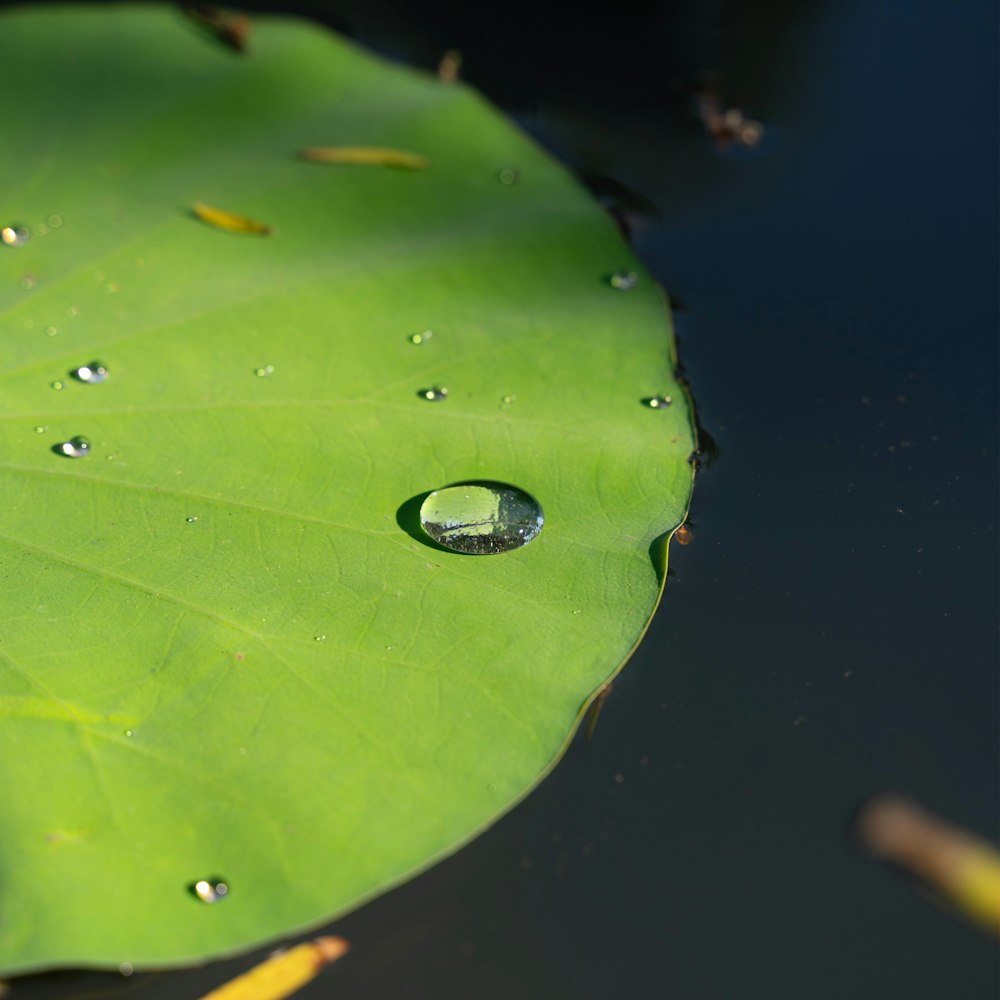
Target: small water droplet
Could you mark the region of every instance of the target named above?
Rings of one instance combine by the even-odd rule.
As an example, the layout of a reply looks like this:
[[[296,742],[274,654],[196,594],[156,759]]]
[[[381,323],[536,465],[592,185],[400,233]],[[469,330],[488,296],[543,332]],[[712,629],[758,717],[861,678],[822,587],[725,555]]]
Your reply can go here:
[[[425,343],[433,338],[433,331],[428,329],[421,332],[417,332],[410,335],[408,339],[411,344],[418,345]]]
[[[223,881],[214,878],[199,880],[190,887],[196,897],[207,904],[214,904],[228,896],[228,885]]]
[[[187,523],[194,523],[198,522],[198,517],[196,516],[190,516],[185,519]]]
[[[517,400],[516,395],[511,394],[507,394],[502,397],[501,402],[503,406],[508,406]]]
[[[386,651],[390,651],[394,648],[392,644],[388,644],[384,647]]]
[[[541,507],[531,495],[512,485],[490,481],[473,481],[444,487],[429,494],[422,503],[420,511],[421,525],[430,537],[446,548],[466,554],[498,554],[522,547],[535,538],[541,530],[544,519]]]
[[[53,228],[59,228],[63,224],[63,220],[61,216],[57,214],[53,214],[48,217],[48,224]]]
[[[50,386],[53,390],[60,391],[64,389],[64,382],[57,380],[50,383]]]
[[[20,287],[27,290],[33,288],[36,283],[36,279],[34,275],[30,274],[23,274],[19,280]]]
[[[135,735],[134,734],[134,730],[131,729],[127,729],[123,732],[125,736],[130,738]]]
[[[672,397],[668,395],[662,395],[658,394],[651,397],[645,398],[642,401],[643,405],[655,409],[664,409],[668,407],[672,404]]]
[[[105,284],[104,288],[104,292],[108,294],[116,293],[120,289],[117,283],[112,281]]]
[[[52,337],[58,335],[58,328],[54,326],[50,326],[46,328],[45,332],[47,336]]]
[[[261,378],[268,377],[272,375],[274,371],[274,365],[266,365],[255,369],[254,372],[255,376]]]
[[[504,167],[498,173],[498,179],[501,184],[508,186],[515,184],[519,179],[519,173],[515,168],[509,167]]]
[[[3,227],[0,231],[0,240],[8,246],[16,247],[24,245],[30,239],[30,234],[27,228],[19,225]]]
[[[70,373],[74,378],[81,382],[88,384],[98,384],[106,380],[109,373],[107,368],[97,361],[93,361],[87,365],[82,365],[75,369]]]
[[[609,279],[609,283],[611,287],[619,290],[628,290],[634,287],[638,281],[638,275],[634,272],[630,271],[628,272],[621,271],[613,273]]]
[[[49,428],[45,425],[36,425],[34,428],[34,432],[37,434],[41,434],[45,433]]]
[[[130,977],[134,972],[134,966],[128,962],[122,962],[119,966],[119,973],[124,977]]]
[[[444,401],[448,396],[448,388],[441,386],[434,386],[429,388],[420,390],[417,394],[422,398],[429,401]]]
[[[84,457],[88,455],[90,451],[90,443],[87,438],[80,436],[76,436],[55,446],[55,450],[66,457],[75,459]]]
[[[319,634],[314,636],[314,641],[321,642],[326,640],[326,634]]]
[[[49,231],[48,227],[46,223],[42,222],[37,225],[34,230],[35,234],[38,236],[44,237]]]
[[[79,315],[79,311],[77,307],[71,306],[66,309],[66,315],[71,318],[75,317]]]

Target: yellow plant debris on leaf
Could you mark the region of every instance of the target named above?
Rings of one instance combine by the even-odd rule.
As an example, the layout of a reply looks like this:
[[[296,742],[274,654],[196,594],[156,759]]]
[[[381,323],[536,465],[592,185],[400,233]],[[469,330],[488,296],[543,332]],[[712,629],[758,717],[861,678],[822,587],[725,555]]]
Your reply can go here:
[[[427,158],[418,154],[402,150],[380,147],[342,146],[340,147],[314,147],[301,150],[300,154],[303,159],[313,162],[373,166],[383,166],[411,170],[425,170],[429,165]]]
[[[272,231],[270,226],[242,216],[198,202],[192,205],[191,210],[198,219],[216,228],[231,232],[264,235],[270,235]]]

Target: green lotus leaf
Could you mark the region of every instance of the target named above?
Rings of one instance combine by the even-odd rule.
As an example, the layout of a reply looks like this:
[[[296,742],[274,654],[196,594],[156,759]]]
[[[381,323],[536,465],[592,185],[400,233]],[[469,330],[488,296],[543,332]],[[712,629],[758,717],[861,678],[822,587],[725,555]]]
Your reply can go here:
[[[669,317],[662,297],[608,220],[571,177],[469,89],[386,63],[314,26],[280,18],[255,24],[245,57],[226,50],[169,8],[18,9],[0,16],[0,229],[0,423],[5,504],[0,513],[0,775],[0,971],[60,965],[159,966],[223,955],[322,922],[405,879],[469,840],[531,789],[557,760],[589,698],[627,658],[659,599],[667,534],[684,519],[691,485],[692,417],[673,370]],[[430,492],[458,482],[506,483],[538,501],[545,525],[531,543],[476,556],[446,549],[423,532],[418,511]],[[347,146],[396,150],[426,159],[426,169],[304,161],[301,149]],[[195,216],[196,204],[261,224],[257,233]]]

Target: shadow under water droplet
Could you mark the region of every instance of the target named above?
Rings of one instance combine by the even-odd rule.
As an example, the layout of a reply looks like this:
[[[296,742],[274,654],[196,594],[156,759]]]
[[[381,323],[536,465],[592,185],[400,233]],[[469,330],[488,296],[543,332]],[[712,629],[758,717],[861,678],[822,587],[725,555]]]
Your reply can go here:
[[[423,529],[420,518],[420,512],[423,502],[434,491],[426,491],[407,500],[397,509],[396,516],[397,525],[412,538],[427,547],[440,552],[447,553],[451,551],[435,541]]]

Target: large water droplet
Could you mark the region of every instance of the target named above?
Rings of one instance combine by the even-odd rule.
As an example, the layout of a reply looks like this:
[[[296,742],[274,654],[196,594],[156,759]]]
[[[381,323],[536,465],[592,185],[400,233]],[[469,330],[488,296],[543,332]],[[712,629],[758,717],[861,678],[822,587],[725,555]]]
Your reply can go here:
[[[538,535],[543,525],[543,512],[537,501],[525,491],[511,485],[492,481],[473,481],[444,487],[429,494],[421,505],[420,512],[421,525],[428,535],[444,547],[466,554],[498,554],[524,546]]]
[[[107,368],[97,361],[93,361],[89,364],[80,366],[72,371],[71,374],[75,379],[87,384],[97,384],[103,382],[108,377],[108,372]]]
[[[0,240],[8,246],[16,247],[24,245],[30,239],[30,234],[27,228],[19,225],[3,227],[0,231]]]
[[[659,394],[643,399],[642,402],[646,407],[657,409],[664,409],[668,407],[672,404],[672,397],[668,395],[662,395]]]
[[[214,904],[225,898],[228,894],[228,885],[223,881],[214,878],[199,880],[190,887],[196,897],[207,904]]]
[[[85,457],[90,453],[90,443],[87,438],[80,436],[76,436],[61,443],[56,446],[56,451],[60,454],[73,459]]]
[[[422,398],[429,401],[444,401],[448,396],[448,388],[441,386],[434,386],[429,388],[420,390],[417,394]]]
[[[609,279],[610,287],[620,290],[628,290],[634,287],[638,281],[638,275],[634,272],[630,271],[628,272],[620,271],[613,273]]]

